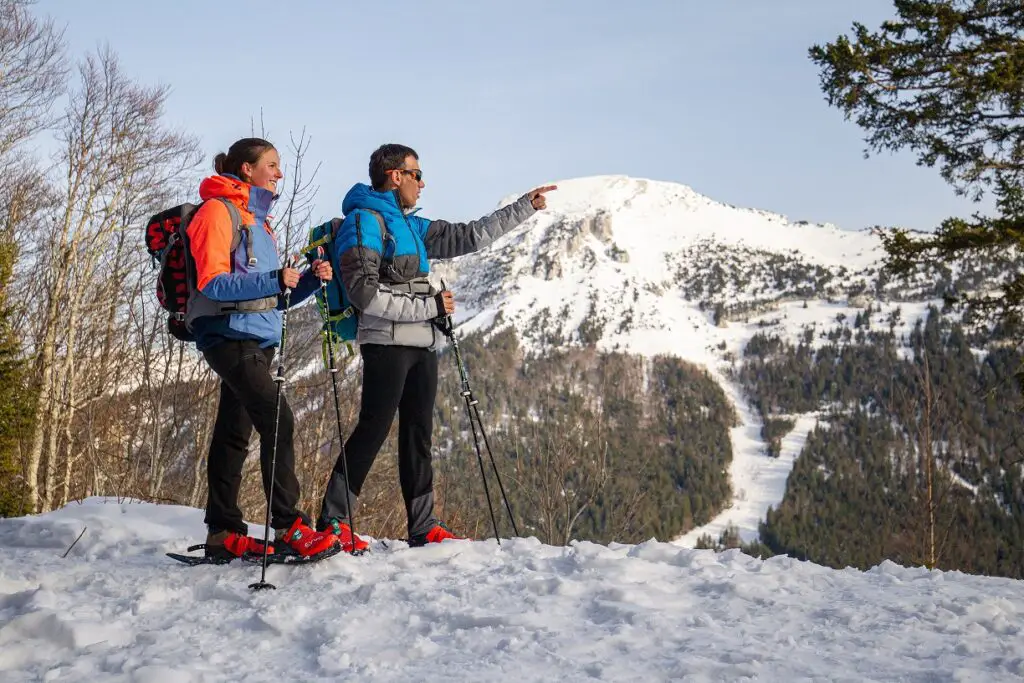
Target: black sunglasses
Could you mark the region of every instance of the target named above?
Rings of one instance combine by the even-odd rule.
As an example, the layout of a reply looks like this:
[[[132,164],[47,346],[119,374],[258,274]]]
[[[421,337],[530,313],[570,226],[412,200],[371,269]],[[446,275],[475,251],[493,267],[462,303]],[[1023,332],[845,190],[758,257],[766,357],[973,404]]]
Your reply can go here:
[[[418,182],[422,181],[423,173],[421,169],[414,169],[410,170],[406,169],[392,169],[397,170],[401,173],[410,175]]]

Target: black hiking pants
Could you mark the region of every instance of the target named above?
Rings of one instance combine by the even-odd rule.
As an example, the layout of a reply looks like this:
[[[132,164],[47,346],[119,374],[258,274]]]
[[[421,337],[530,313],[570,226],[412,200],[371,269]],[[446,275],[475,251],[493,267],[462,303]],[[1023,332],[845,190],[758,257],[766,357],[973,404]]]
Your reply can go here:
[[[433,473],[431,458],[432,420],[437,387],[438,369],[437,354],[431,349],[413,347],[364,344],[359,347],[363,361],[363,379],[360,411],[357,426],[346,442],[344,448],[350,478],[347,498],[341,456],[334,466],[321,508],[319,523],[323,527],[332,517],[347,522],[350,498],[353,507],[374,461],[390,430],[396,411],[399,417],[398,448],[399,479],[407,513],[409,537],[427,532],[438,523],[434,516]]]
[[[261,349],[256,341],[227,340],[203,351],[204,358],[221,379],[219,404],[208,457],[208,496],[205,521],[212,531],[227,530],[245,534],[248,529],[238,505],[238,497],[249,440],[254,426],[260,437],[260,453],[262,477],[265,495],[270,496],[271,488],[270,474],[275,428],[277,385],[271,375],[271,365],[275,352],[274,348]],[[282,395],[278,431],[278,441],[271,510],[273,529],[288,529],[299,515],[296,509],[299,497],[299,485],[294,472],[293,427],[293,412]]]

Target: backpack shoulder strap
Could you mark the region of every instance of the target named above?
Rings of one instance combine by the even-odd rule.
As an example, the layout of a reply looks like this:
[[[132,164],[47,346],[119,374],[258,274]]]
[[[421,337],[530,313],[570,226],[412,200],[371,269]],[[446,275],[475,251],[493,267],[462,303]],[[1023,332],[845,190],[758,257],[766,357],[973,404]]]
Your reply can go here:
[[[381,231],[382,235],[382,239],[386,239],[387,230],[386,223],[382,214],[375,210],[371,209],[362,209],[374,215],[378,221]]]
[[[360,212],[364,211],[373,215],[376,217],[381,232],[382,258],[386,247],[388,236],[388,231],[386,226],[386,222],[382,214],[377,211],[371,209],[361,208],[355,214],[357,230],[360,228]]]
[[[228,211],[232,226],[232,232],[231,251],[233,252],[240,245],[242,238],[242,233],[246,232],[246,255],[249,267],[254,267],[259,263],[254,253],[253,241],[251,238],[250,226],[243,225],[241,215],[237,207],[229,200],[223,197],[216,197],[222,203]]]
[[[242,224],[242,221],[240,213],[237,207],[229,200],[223,197],[217,197],[216,199],[220,201],[224,205],[228,212],[232,223],[233,232],[237,233]],[[238,247],[239,236],[237,234],[233,236],[232,248]]]

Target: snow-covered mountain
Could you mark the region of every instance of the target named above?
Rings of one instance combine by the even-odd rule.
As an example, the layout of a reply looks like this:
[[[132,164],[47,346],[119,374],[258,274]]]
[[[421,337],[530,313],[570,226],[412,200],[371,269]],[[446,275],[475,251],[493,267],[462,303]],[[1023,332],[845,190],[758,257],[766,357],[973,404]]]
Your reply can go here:
[[[549,207],[482,252],[436,266],[436,272],[445,275],[465,306],[458,317],[467,331],[489,328],[500,315],[502,324],[512,324],[528,344],[541,349],[548,338],[564,343],[585,342],[606,350],[618,349],[646,354],[666,353],[711,360],[706,347],[733,336],[714,325],[714,304],[754,306],[810,292],[816,282],[827,278],[836,291],[870,281],[882,252],[876,238],[866,232],[846,232],[835,227],[792,222],[777,214],[737,208],[710,200],[683,185],[617,176],[602,176],[561,182],[549,196]]]
[[[933,280],[897,287],[878,278],[883,252],[877,238],[868,231],[854,232],[716,202],[683,185],[621,176],[601,176],[557,182],[558,189],[548,195],[548,208],[481,252],[434,265],[434,270],[455,292],[460,306],[456,318],[463,332],[514,328],[528,353],[542,353],[548,348],[583,345],[644,355],[670,354],[706,367],[735,404],[743,423],[732,431],[734,459],[730,471],[735,503],[712,522],[679,539],[689,545],[705,532],[716,537],[730,522],[738,527],[744,541],[756,539],[758,522],[783,496],[786,478],[808,432],[816,425],[816,414],[795,415],[795,430],[785,438],[780,459],[765,457],[759,417],[747,407],[741,390],[727,379],[723,370],[742,356],[743,347],[755,333],[770,329],[795,342],[808,327],[821,329],[850,324],[868,309],[882,322],[899,309],[895,331],[908,331],[926,312],[929,303],[939,304]]]
[[[741,681],[1017,681],[1024,675],[1024,604],[1019,581],[882,564],[868,571],[834,570],[782,556],[762,561],[735,551],[694,550],[652,541],[634,545],[579,543],[557,548],[530,538],[449,542],[413,550],[401,542],[374,543],[372,553],[356,558],[343,554],[308,567],[270,566],[266,577],[278,590],[254,593],[246,587],[260,577],[258,564],[187,567],[164,557],[164,551],[181,551],[203,529],[201,509],[91,498],[45,515],[0,521],[0,680],[147,683],[376,680],[380,681]]]

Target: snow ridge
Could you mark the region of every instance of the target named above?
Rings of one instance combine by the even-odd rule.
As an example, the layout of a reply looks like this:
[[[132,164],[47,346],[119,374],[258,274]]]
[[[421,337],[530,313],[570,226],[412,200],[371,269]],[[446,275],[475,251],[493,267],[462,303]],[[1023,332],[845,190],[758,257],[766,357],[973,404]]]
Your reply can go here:
[[[867,572],[829,569],[783,556],[761,561],[734,551],[717,553],[651,541],[635,545],[576,543],[568,547],[545,546],[534,539],[456,541],[414,550],[397,541],[357,559],[344,554],[307,567],[270,566],[267,577],[279,589],[255,594],[247,588],[260,571],[254,565],[185,567],[163,556],[164,551],[180,550],[203,532],[202,510],[91,498],[45,515],[0,521],[0,679],[7,681],[127,682],[154,683],[303,680],[450,681],[503,680],[513,675],[517,681],[792,680],[868,681],[907,680],[1012,681],[1024,676],[1024,600],[1018,581],[902,567],[887,562]],[[60,557],[85,526],[88,530],[66,558]]]

